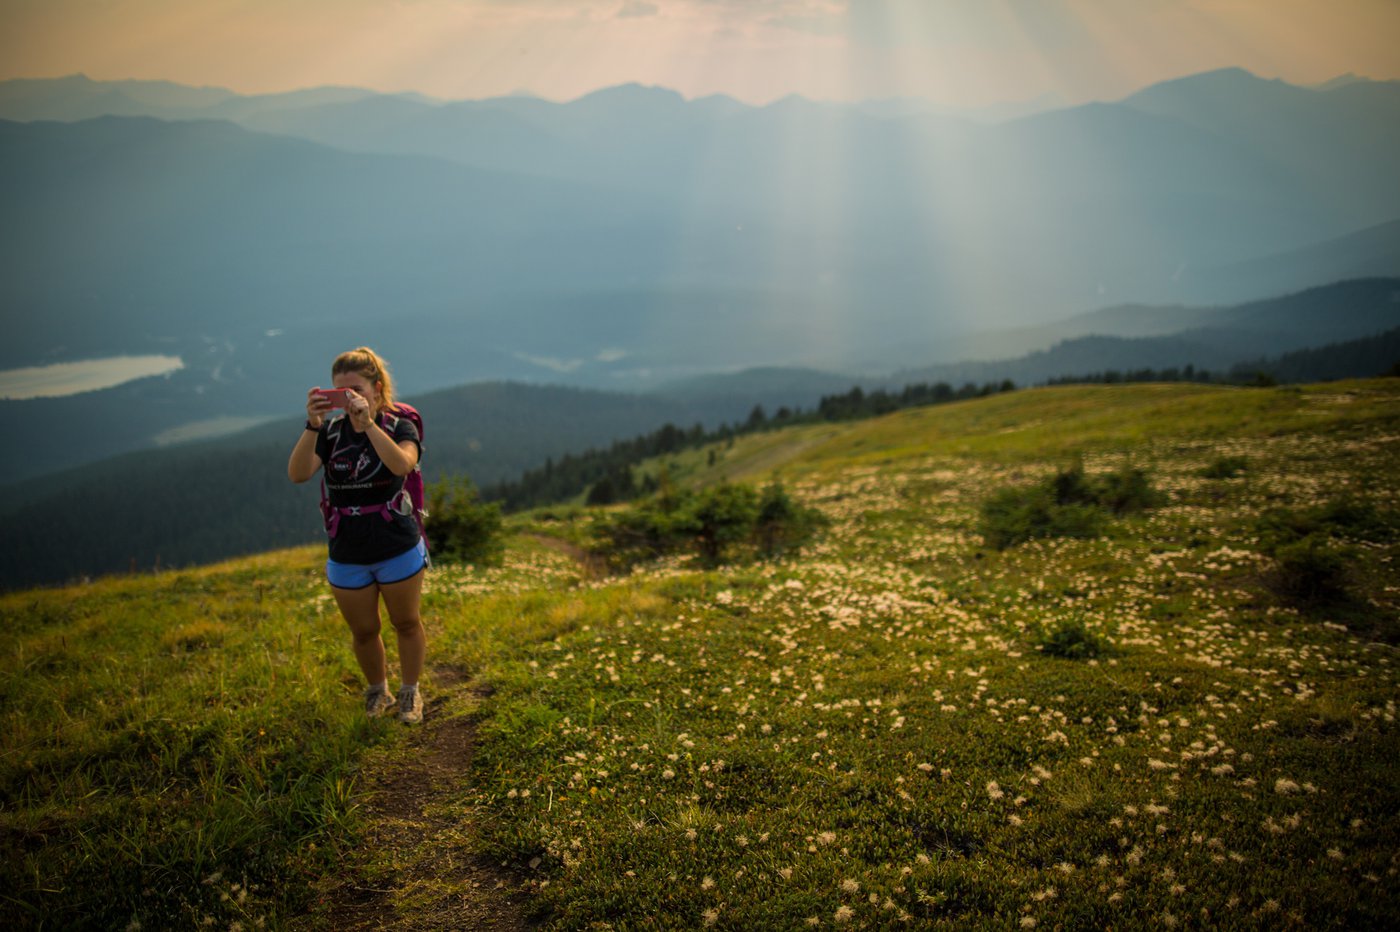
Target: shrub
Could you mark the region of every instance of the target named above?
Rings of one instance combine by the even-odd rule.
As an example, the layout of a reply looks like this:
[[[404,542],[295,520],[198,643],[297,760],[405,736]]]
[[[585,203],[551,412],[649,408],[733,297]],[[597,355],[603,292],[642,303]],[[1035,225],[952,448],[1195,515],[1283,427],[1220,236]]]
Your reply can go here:
[[[1043,653],[1064,659],[1093,659],[1112,653],[1110,646],[1105,640],[1087,629],[1081,621],[1071,621],[1062,624],[1047,634],[1040,640],[1039,647]]]
[[[825,522],[825,517],[818,511],[794,501],[776,478],[761,493],[753,541],[760,557],[777,558],[789,551],[796,550],[808,541]]]
[[[1259,522],[1259,532],[1264,551],[1275,556],[1279,548],[1314,535],[1343,537],[1377,543],[1385,543],[1395,539],[1400,528],[1400,520],[1392,513],[1383,512],[1370,503],[1357,501],[1349,497],[1343,496],[1316,507],[1303,510],[1273,509],[1263,515]]]
[[[699,495],[692,508],[692,523],[695,530],[695,538],[702,560],[709,565],[718,564],[732,545],[747,539],[754,533],[759,511],[759,497],[751,486],[725,483],[707,489]]]
[[[1060,505],[1095,504],[1097,499],[1097,490],[1085,475],[1082,462],[1076,462],[1067,469],[1059,471],[1049,482],[1056,503]]]
[[[734,557],[740,548],[760,556],[774,557],[802,546],[825,521],[819,512],[794,502],[776,481],[760,493],[750,485],[723,483],[698,493],[678,489],[666,482],[656,496],[607,515],[595,523],[593,552],[607,561],[615,569],[626,569],[644,561],[692,549],[704,564],[713,565]]]
[[[1125,466],[1117,472],[1108,474],[1098,481],[1097,503],[1117,515],[1121,515],[1149,510],[1161,504],[1162,496],[1152,486],[1144,470]]]
[[[1032,539],[1057,537],[1090,538],[1097,536],[1102,531],[1103,513],[1093,506],[1081,504],[1060,504],[1045,487],[1036,487],[1028,490],[1013,488],[1003,489],[993,494],[982,506],[981,534],[988,545],[1001,550]]]
[[[615,570],[624,570],[639,563],[683,550],[695,536],[696,528],[690,506],[692,495],[668,488],[662,493],[633,506],[610,513],[596,523],[593,530],[595,541],[591,551],[601,557]]]
[[[1350,557],[1349,549],[1333,547],[1331,541],[1321,533],[1313,533],[1295,541],[1278,546],[1273,554],[1278,564],[1275,585],[1280,593],[1303,603],[1313,604],[1335,601],[1347,596],[1347,567]]]
[[[1029,539],[1056,537],[1089,538],[1101,533],[1106,513],[1121,514],[1149,509],[1159,504],[1161,495],[1153,489],[1144,471],[1127,467],[1098,479],[1086,477],[1081,464],[1076,463],[1040,485],[1024,488],[1006,488],[995,493],[983,503],[980,531],[989,546],[1002,550]]]
[[[498,565],[502,560],[504,552],[500,503],[485,503],[480,500],[478,490],[466,476],[447,476],[429,486],[425,530],[430,541],[433,559],[471,563],[481,565]]]
[[[1400,523],[1394,513],[1382,511],[1369,503],[1343,496],[1324,504],[1304,510],[1274,509],[1261,516],[1258,525],[1261,550],[1275,559],[1276,567],[1270,581],[1272,588],[1282,596],[1304,605],[1331,604],[1350,600],[1348,567],[1353,555],[1352,548],[1338,541],[1347,539],[1383,543],[1394,540],[1400,531]]]

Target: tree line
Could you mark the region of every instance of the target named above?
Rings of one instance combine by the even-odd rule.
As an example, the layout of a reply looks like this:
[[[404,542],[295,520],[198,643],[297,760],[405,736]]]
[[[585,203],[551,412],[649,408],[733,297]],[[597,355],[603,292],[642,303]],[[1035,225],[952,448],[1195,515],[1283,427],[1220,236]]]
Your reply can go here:
[[[888,414],[902,409],[946,403],[1015,390],[1014,382],[1005,380],[979,386],[970,382],[957,389],[945,382],[909,384],[899,391],[880,389],[869,391],[855,385],[848,392],[824,396],[812,410],[782,406],[771,415],[758,403],[744,421],[722,424],[708,431],[700,422],[685,430],[669,422],[656,430],[617,442],[606,448],[590,448],[581,453],[546,459],[542,466],[524,471],[519,478],[482,488],[483,499],[499,503],[509,512],[565,501],[586,493],[587,504],[610,504],[657,492],[657,480],[649,475],[638,479],[633,468],[645,460],[715,444],[726,444],[743,435],[801,424],[855,420]]]
[[[1273,358],[1262,358],[1236,363],[1227,370],[1215,372],[1193,366],[1123,370],[1110,369],[1083,375],[1063,376],[1047,380],[1046,385],[1099,384],[1154,382],[1189,382],[1238,385],[1265,385],[1321,382],[1347,378],[1394,376],[1400,373],[1400,327],[1373,336],[1285,353]]]

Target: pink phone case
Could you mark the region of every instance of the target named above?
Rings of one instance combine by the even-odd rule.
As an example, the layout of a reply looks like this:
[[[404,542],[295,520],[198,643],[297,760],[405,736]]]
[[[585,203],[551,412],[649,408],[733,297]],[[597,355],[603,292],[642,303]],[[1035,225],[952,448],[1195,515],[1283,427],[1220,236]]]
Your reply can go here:
[[[318,393],[329,401],[333,407],[345,408],[348,404],[349,394],[347,389],[321,389]]]

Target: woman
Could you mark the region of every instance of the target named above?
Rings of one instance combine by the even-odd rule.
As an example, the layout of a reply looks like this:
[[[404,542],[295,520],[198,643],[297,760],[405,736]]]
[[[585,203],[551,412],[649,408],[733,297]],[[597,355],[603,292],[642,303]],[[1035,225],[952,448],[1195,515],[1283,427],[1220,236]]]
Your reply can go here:
[[[418,685],[426,654],[426,634],[420,618],[421,591],[427,560],[426,549],[403,489],[404,479],[420,461],[421,439],[412,421],[394,414],[392,380],[386,364],[369,348],[363,347],[338,355],[331,368],[334,388],[349,390],[339,397],[318,387],[307,392],[305,429],[289,457],[288,476],[295,483],[306,482],[323,467],[329,506],[326,510],[329,550],[327,574],[335,600],[352,633],[354,654],[369,685],[365,694],[366,715],[374,718],[393,710],[402,723],[420,723],[424,704]],[[396,634],[401,671],[401,684],[396,701],[389,691],[379,608],[381,596]]]

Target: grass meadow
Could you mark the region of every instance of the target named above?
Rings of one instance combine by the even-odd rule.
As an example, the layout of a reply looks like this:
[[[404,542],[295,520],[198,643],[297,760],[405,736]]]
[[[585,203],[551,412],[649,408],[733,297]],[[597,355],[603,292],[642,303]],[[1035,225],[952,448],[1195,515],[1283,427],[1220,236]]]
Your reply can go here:
[[[504,868],[530,921],[548,929],[1223,928],[1378,928],[1400,913],[1400,733],[1395,722],[1400,670],[1400,379],[1269,389],[1151,385],[1038,388],[849,424],[796,427],[673,459],[666,470],[682,483],[780,478],[795,496],[826,513],[831,526],[796,558],[704,569],[677,557],[621,577],[595,577],[533,534],[583,542],[595,513],[573,506],[520,516],[502,568],[435,567],[424,595],[432,663],[464,673],[482,698],[453,713],[472,717],[476,746],[469,765],[434,804],[437,814],[469,828],[450,842]],[[412,749],[401,725],[363,720],[349,642],[320,573],[321,549],[312,546],[204,568],[9,594],[0,598],[0,645],[11,660],[0,682],[0,903],[17,928],[325,928],[331,879],[388,877],[397,854],[365,850],[365,798]],[[996,490],[1039,483],[1074,461],[1090,476],[1141,468],[1162,496],[1158,508],[1109,520],[1097,536],[987,547],[979,507]],[[1325,591],[1291,587],[1272,528],[1311,520],[1310,558],[1331,571]],[[451,928],[450,920],[420,912],[422,884],[394,896],[400,928]]]

